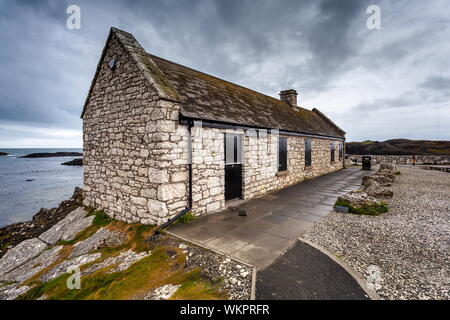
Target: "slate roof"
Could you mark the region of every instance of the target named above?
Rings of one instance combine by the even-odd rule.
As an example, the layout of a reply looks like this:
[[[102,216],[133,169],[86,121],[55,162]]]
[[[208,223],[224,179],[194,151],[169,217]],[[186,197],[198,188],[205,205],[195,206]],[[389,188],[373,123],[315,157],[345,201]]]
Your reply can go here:
[[[313,111],[300,107],[293,107],[285,102],[238,85],[175,63],[153,55],[148,54],[176,90],[181,99],[181,112],[184,117],[256,127],[285,130],[295,132],[344,138],[345,133],[315,108]]]
[[[181,104],[181,113],[183,117],[251,127],[273,129],[338,138],[344,138],[346,133],[317,109],[310,110],[300,107],[293,107],[282,101],[230,82],[218,78],[147,53],[131,34],[112,27],[107,42],[114,34],[130,54],[144,75],[157,91],[160,98],[176,101]],[[106,49],[106,44],[95,76],[83,110],[82,117],[84,113]]]

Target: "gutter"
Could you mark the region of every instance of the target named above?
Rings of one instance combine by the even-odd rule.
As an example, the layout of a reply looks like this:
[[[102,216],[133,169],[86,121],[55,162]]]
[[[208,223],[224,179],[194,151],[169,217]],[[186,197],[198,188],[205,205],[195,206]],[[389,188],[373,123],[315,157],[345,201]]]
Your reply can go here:
[[[223,122],[190,118],[184,117],[180,119],[180,123],[185,125],[189,124],[193,121],[201,121],[202,126],[206,127],[222,129],[244,130],[253,130],[257,129],[268,130],[272,130],[275,128],[270,128],[254,126],[237,125]],[[345,141],[345,137],[331,136],[317,134],[313,134],[286,130],[278,130],[279,134],[290,136],[311,137],[309,138],[329,139]]]

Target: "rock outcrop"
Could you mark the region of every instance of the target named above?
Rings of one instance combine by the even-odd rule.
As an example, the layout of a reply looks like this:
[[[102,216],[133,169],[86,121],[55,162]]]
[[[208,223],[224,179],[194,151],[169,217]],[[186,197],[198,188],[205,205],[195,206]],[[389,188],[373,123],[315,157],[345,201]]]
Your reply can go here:
[[[61,163],[62,165],[73,166],[83,166],[83,159],[81,158],[75,158],[77,159],[73,159],[73,160]]]
[[[125,241],[125,234],[118,232],[107,230],[109,229],[102,228],[90,237],[78,243],[74,246],[69,258],[74,258],[102,248],[111,247],[117,246],[121,244]]]
[[[33,238],[22,242],[8,251],[0,260],[0,277],[28,261],[34,258],[44,251],[48,246],[45,242],[37,238]]]
[[[22,158],[39,158],[58,157],[65,157],[69,156],[73,157],[78,156],[82,156],[83,154],[84,153],[76,152],[56,152],[54,153],[33,153],[23,156],[19,157]]]
[[[10,225],[0,229],[0,258],[12,247],[17,245],[25,240],[38,237],[57,223],[75,209],[82,206],[82,201],[83,197],[81,188],[76,187],[72,196],[71,199],[62,201],[57,208],[47,209],[42,208],[41,210],[34,215],[31,221],[23,222]]]
[[[67,272],[67,269],[71,266],[80,266],[84,264],[89,263],[101,258],[101,253],[94,253],[92,254],[87,254],[79,256],[75,258],[66,260],[54,267],[53,269],[41,276],[40,280],[43,282],[47,282]]]
[[[62,246],[58,246],[47,250],[46,250],[36,257],[1,277],[0,276],[0,281],[7,282],[15,282],[20,283],[30,278],[42,270],[46,268],[52,264],[58,259]]]
[[[87,212],[81,207],[69,213],[66,217],[51,228],[39,236],[39,240],[40,239],[50,244],[56,244],[60,240],[66,241],[73,240],[78,233],[84,230],[91,225],[94,218],[94,216],[86,216]]]

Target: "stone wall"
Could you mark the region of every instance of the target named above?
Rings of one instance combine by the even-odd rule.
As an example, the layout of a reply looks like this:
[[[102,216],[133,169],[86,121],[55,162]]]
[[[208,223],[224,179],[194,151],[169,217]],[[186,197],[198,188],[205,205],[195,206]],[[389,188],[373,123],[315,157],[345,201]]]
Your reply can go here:
[[[193,183],[193,210],[194,214],[199,215],[216,211],[225,207],[224,187],[225,185],[225,167],[224,144],[224,138],[225,130],[221,129],[194,127],[192,130],[192,157]]]
[[[84,166],[84,205],[99,209],[103,209],[114,218],[128,222],[161,223],[187,206],[187,140],[182,138],[187,136],[187,128],[178,124],[179,106],[171,102],[159,100],[155,90],[139,69],[139,67],[118,37],[113,34],[107,45],[104,58],[100,66],[83,118]],[[110,70],[107,62],[114,58],[117,62],[116,70]]]
[[[300,182],[306,179],[312,178],[341,169],[343,165],[342,159],[339,159],[339,142],[327,139],[312,139],[312,162],[311,166],[305,167],[305,137],[287,136],[288,158],[288,170],[285,172],[278,172],[278,137],[274,135],[267,135],[267,137],[245,137],[244,142],[243,190],[244,199],[248,199],[272,191]],[[335,161],[331,164],[330,143],[335,142]]]
[[[377,163],[388,163],[406,165],[413,165],[413,158],[415,158],[415,163],[419,165],[426,164],[437,165],[450,164],[450,155],[434,156],[436,155],[414,155],[416,156],[410,155],[370,155],[373,161]],[[362,160],[362,155],[347,155],[350,160],[355,160],[360,164]]]
[[[193,170],[193,214],[198,215],[208,214],[225,208],[225,167],[224,138],[226,132],[242,134],[243,140],[243,199],[249,199],[300,182],[306,179],[316,177],[343,168],[343,162],[339,158],[339,151],[338,141],[333,141],[335,145],[335,162],[331,163],[330,147],[331,139],[312,139],[312,166],[305,167],[304,155],[305,138],[288,136],[288,171],[278,174],[278,137],[270,134],[257,136],[256,134],[230,130],[209,128],[195,128],[192,133],[193,145],[192,143],[193,154],[192,164]]]

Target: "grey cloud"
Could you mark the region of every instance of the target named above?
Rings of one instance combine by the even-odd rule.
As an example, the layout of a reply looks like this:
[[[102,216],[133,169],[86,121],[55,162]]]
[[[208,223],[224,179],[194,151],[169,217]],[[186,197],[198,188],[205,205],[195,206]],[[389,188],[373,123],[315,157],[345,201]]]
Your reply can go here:
[[[388,72],[410,70],[414,75],[416,65],[402,62],[416,56],[422,65],[434,67],[432,56],[439,52],[450,53],[450,46],[443,42],[430,42],[430,36],[437,30],[448,33],[448,20],[433,13],[422,13],[423,1],[334,0],[306,1],[292,0],[197,0],[75,1],[82,9],[82,29],[70,31],[65,28],[66,7],[74,1],[47,0],[29,1],[0,1],[0,42],[2,46],[0,53],[0,123],[23,124],[33,126],[80,129],[81,123],[79,116],[110,26],[115,26],[134,34],[146,49],[154,54],[229,80],[276,97],[279,90],[294,87],[307,97],[324,96],[329,92],[352,87],[356,90],[374,92],[371,87],[360,87],[358,80],[342,83],[340,78],[361,68],[370,74],[385,78],[385,65],[392,65]],[[434,69],[417,75],[417,88],[399,87],[369,103],[357,102],[343,107],[348,111],[378,111],[445,101],[447,80]],[[381,4],[385,21],[382,30],[372,33],[365,28],[366,9],[369,4]],[[364,128],[347,128],[347,132],[358,137],[370,138],[370,132],[364,133]],[[375,46],[365,53],[364,47],[374,35],[380,37]],[[438,13],[448,10],[449,5],[436,1],[428,7],[435,6]],[[405,136],[409,131],[399,131],[397,136]],[[413,30],[409,22],[418,20],[422,23],[413,24]],[[430,59],[422,59],[427,53],[432,55]],[[439,68],[448,75],[449,68]],[[329,101],[324,98],[324,109]],[[432,24],[432,18],[440,23]],[[332,118],[339,124],[340,119]]]
[[[449,91],[450,89],[450,76],[432,76],[428,78],[423,82],[422,87],[424,88],[441,91]]]

